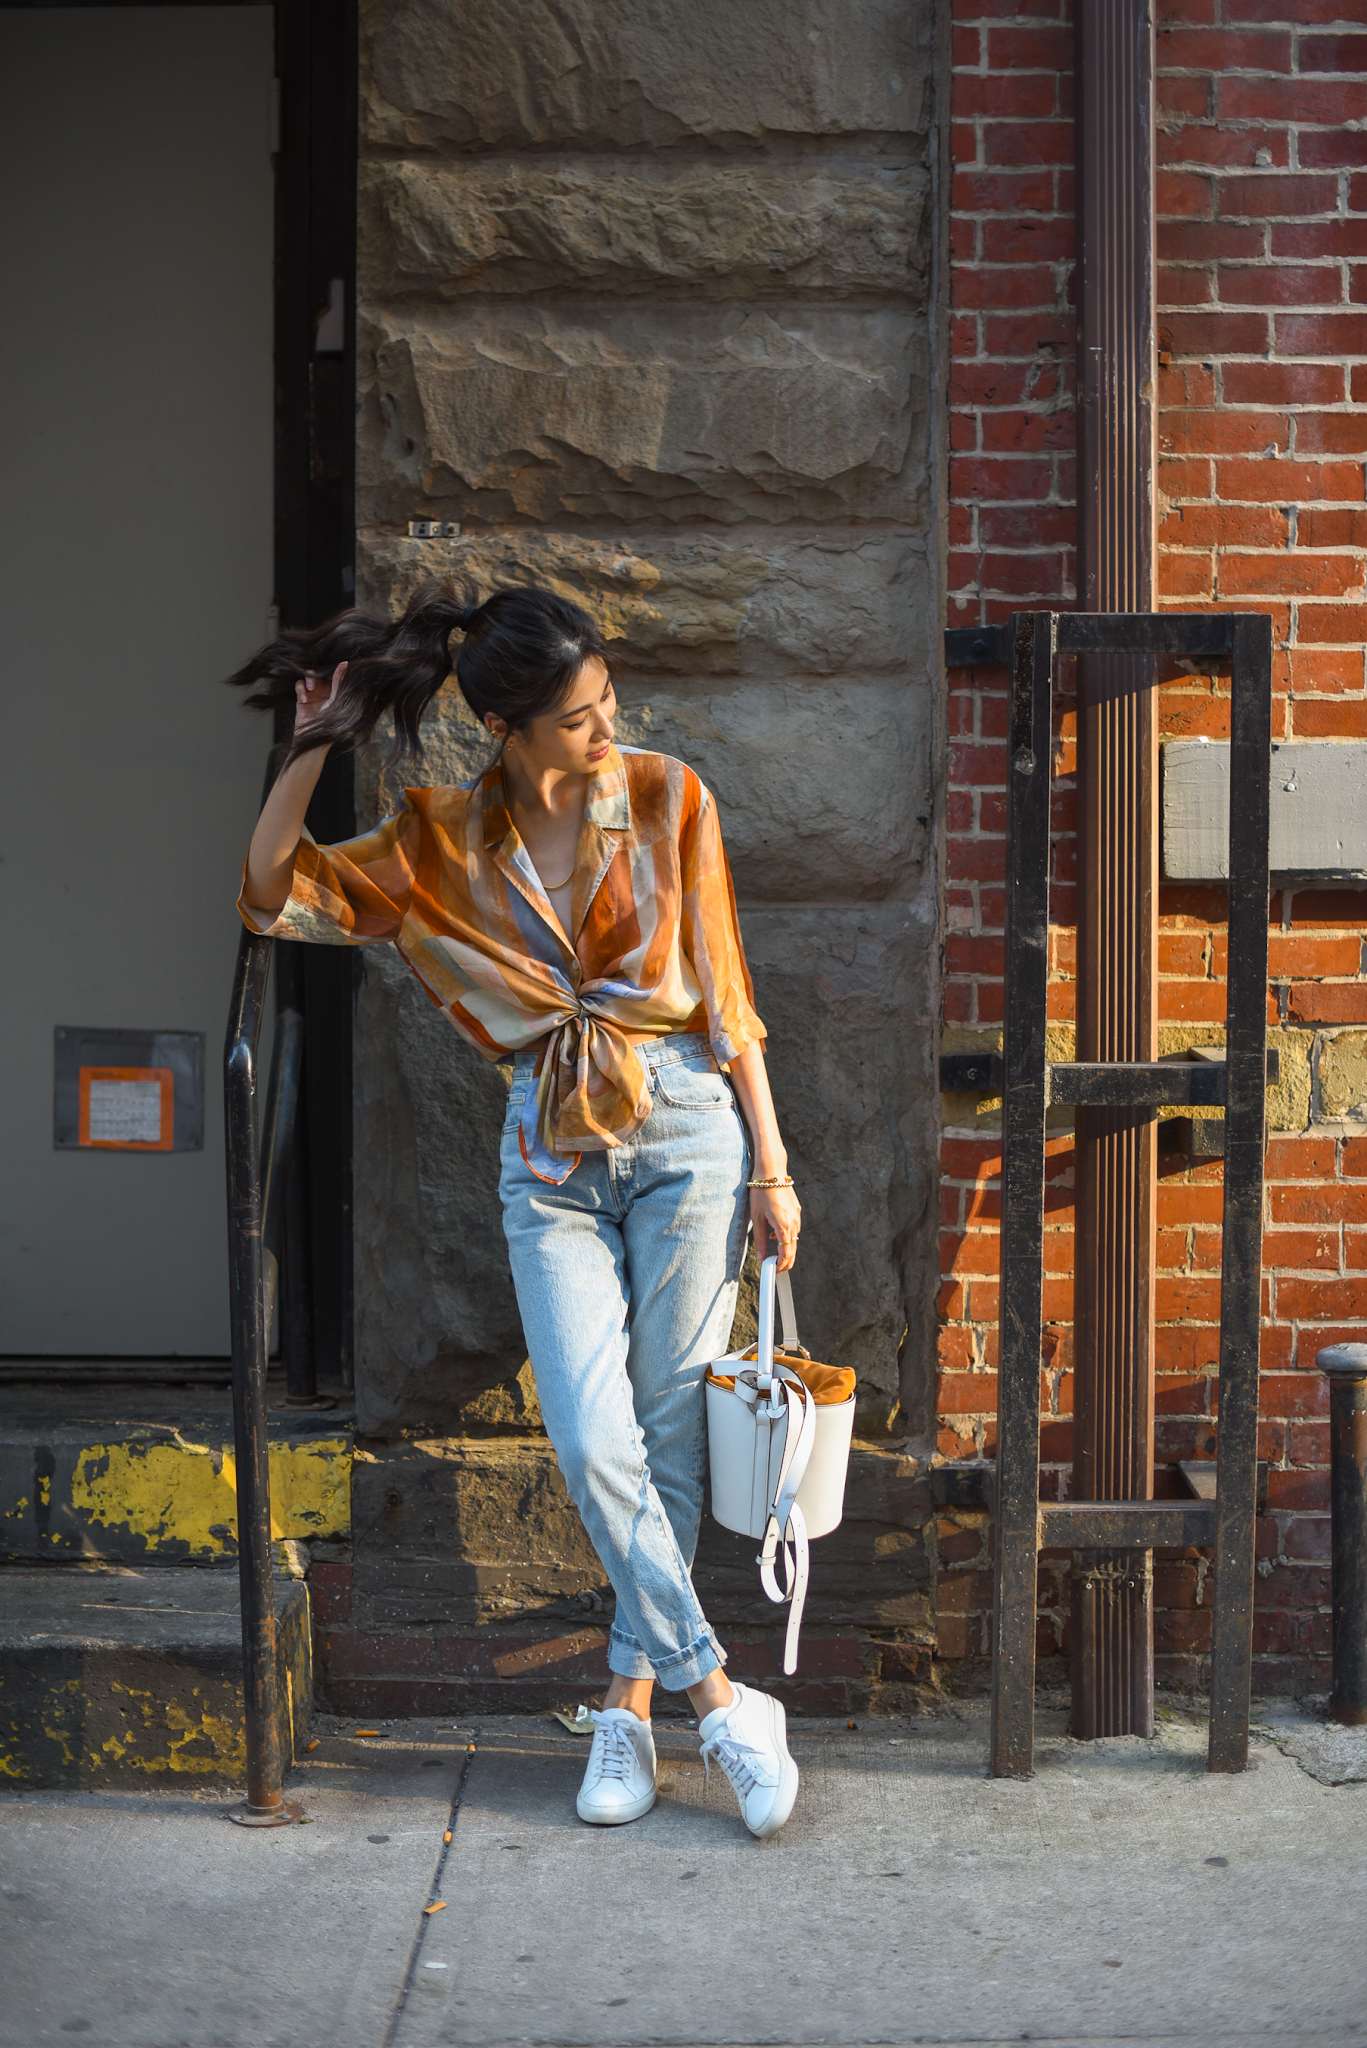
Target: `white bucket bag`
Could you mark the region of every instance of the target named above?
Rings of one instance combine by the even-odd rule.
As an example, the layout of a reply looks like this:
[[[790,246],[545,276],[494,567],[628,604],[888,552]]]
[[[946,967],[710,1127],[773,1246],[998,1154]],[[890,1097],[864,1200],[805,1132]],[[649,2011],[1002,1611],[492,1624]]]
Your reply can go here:
[[[833,1531],[841,1521],[854,1414],[854,1371],[811,1362],[799,1343],[790,1279],[772,1255],[761,1262],[758,1345],[746,1352],[727,1355],[711,1364],[705,1380],[713,1515],[723,1526],[763,1542],[758,1560],[764,1592],[776,1604],[790,1603],[784,1662],[785,1674],[795,1672],[800,1628],[808,1581],[808,1542]],[[775,1355],[775,1294],[782,1316],[783,1343]],[[776,1572],[781,1549],[785,1582],[780,1590]]]

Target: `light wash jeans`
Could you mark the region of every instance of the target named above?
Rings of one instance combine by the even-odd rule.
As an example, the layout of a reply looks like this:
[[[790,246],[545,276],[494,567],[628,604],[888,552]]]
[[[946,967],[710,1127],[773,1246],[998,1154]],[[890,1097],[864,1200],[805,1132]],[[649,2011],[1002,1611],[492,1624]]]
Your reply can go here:
[[[611,1671],[634,1680],[655,1677],[670,1691],[691,1687],[726,1660],[697,1600],[689,1575],[700,1523],[706,1450],[703,1374],[728,1343],[748,1230],[748,1140],[730,1087],[701,1035],[677,1034],[637,1048],[652,1084],[652,1113],[634,1139],[605,1152],[586,1152],[569,1178],[556,1186],[535,1178],[521,1158],[517,1123],[532,1075],[532,1057],[518,1058],[502,1137],[500,1189],[512,1271],[543,1417],[567,1486],[617,1596],[608,1659]]]

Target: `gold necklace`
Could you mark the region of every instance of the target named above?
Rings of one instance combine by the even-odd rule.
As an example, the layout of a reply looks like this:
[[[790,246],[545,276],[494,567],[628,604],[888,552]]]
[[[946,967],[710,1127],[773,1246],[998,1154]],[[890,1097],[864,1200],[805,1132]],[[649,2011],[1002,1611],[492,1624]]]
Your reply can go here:
[[[553,884],[548,881],[538,872],[538,876],[541,881],[543,889],[549,894],[554,893],[568,885],[573,879],[574,870],[572,867],[571,874],[558,884]]]

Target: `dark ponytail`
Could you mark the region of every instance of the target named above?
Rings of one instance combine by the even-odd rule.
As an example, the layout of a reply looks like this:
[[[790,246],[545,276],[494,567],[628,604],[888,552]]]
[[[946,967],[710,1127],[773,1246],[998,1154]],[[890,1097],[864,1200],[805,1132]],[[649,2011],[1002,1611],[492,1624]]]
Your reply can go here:
[[[325,743],[347,748],[368,742],[383,714],[393,711],[395,731],[392,759],[422,756],[419,726],[424,711],[453,669],[447,640],[453,631],[465,634],[454,667],[463,696],[482,724],[486,711],[503,719],[514,729],[557,707],[587,659],[605,657],[602,636],[591,618],[577,606],[538,586],[504,588],[476,607],[460,603],[449,586],[434,580],[420,587],[397,622],[354,609],[313,630],[288,629],[227,680],[233,685],[251,688],[248,705],[295,714],[295,682],[308,677],[329,678],[340,662],[349,664],[332,705],[293,742],[291,760]]]

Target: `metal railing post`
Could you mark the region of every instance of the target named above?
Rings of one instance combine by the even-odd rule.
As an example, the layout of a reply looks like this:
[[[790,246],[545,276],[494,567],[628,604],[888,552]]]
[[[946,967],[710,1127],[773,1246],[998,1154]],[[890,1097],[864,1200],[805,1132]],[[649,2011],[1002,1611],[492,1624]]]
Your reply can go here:
[[[1367,1342],[1321,1348],[1315,1363],[1330,1381],[1333,1656],[1333,1688],[1329,1705],[1330,1719],[1349,1725],[1367,1725]]]
[[[270,968],[272,941],[244,930],[240,941],[225,1052],[225,1115],[227,1154],[233,1408],[247,1769],[247,1801],[229,1817],[244,1825],[283,1825],[298,1818],[298,1807],[285,1805],[272,1559],[266,1386],[268,1327],[263,1270],[263,1212],[257,1113],[257,1052]]]

